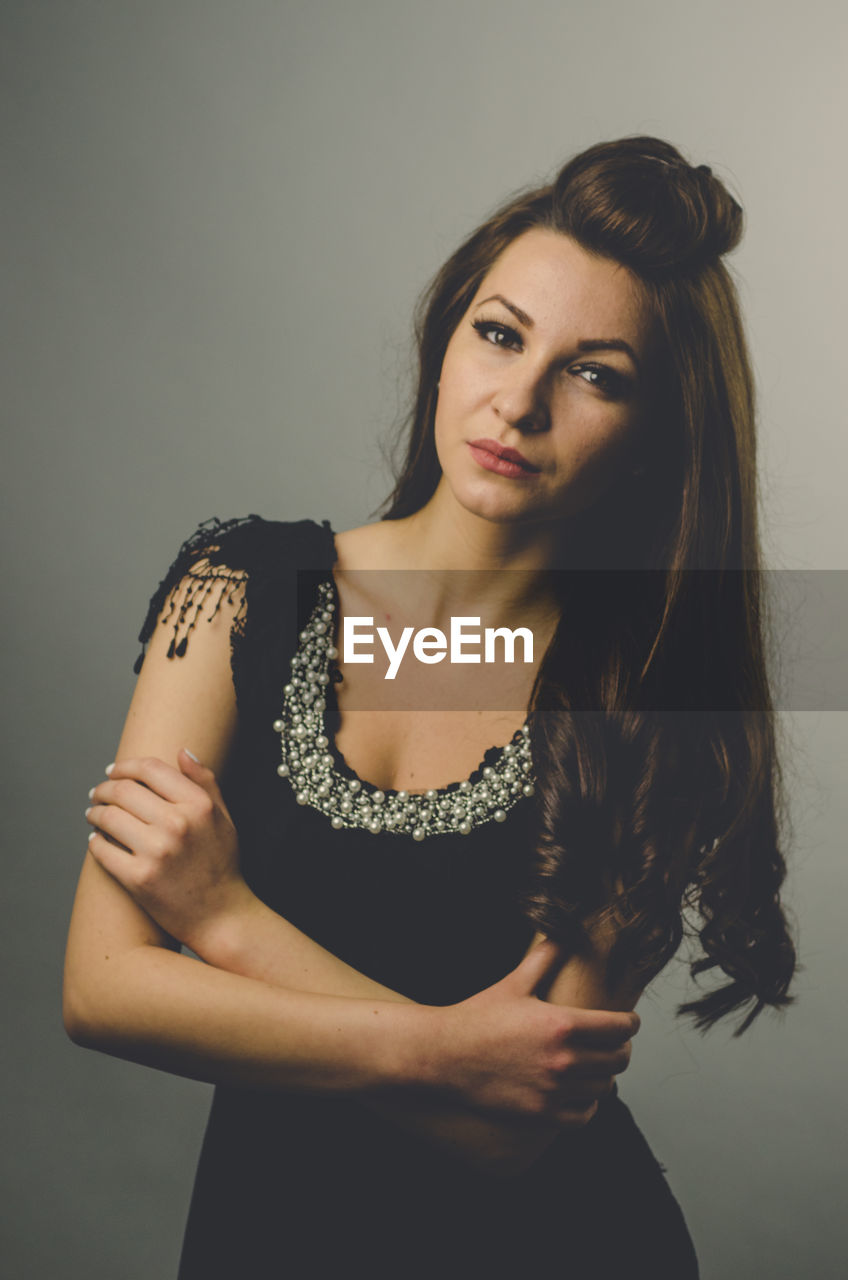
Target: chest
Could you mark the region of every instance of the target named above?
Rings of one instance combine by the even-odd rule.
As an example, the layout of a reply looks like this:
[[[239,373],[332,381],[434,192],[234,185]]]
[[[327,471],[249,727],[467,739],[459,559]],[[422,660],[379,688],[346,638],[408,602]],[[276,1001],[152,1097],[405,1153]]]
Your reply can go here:
[[[522,712],[402,710],[349,710],[341,713],[341,722],[334,739],[337,750],[359,778],[385,791],[402,789],[414,792],[445,788],[449,783],[464,780],[477,768],[489,747],[506,745],[525,721]]]
[[[334,738],[336,749],[359,778],[383,790],[423,791],[442,788],[470,777],[490,748],[504,746],[524,724],[536,669],[500,668],[441,665],[437,668],[406,663],[392,681],[385,678],[385,663],[340,665],[341,681],[332,685],[337,709]]]
[[[442,788],[465,779],[477,769],[489,748],[505,746],[524,724],[541,653],[535,652],[535,662],[505,661],[503,652],[493,661],[462,662],[446,661],[429,663],[416,660],[408,648],[404,660],[396,664],[391,678],[386,678],[391,666],[390,655],[373,645],[373,662],[347,661],[344,646],[338,642],[344,616],[378,612],[372,600],[357,598],[346,581],[341,588],[341,608],[336,618],[336,675],[342,678],[331,685],[330,697],[335,701],[336,714],[331,716],[335,749],[360,779],[383,790],[418,792]],[[401,624],[395,621],[395,634],[400,635]]]

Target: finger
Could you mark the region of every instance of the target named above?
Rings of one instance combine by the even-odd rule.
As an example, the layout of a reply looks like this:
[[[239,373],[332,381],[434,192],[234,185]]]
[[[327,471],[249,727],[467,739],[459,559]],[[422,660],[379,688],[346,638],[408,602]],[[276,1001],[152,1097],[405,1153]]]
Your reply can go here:
[[[634,1012],[611,1011],[600,1009],[586,1009],[575,1006],[568,1006],[570,1028],[566,1033],[568,1040],[576,1044],[586,1044],[601,1048],[613,1048],[624,1043],[637,1033],[641,1024],[639,1016]]]
[[[562,952],[560,947],[550,940],[546,940],[533,947],[508,977],[510,983],[519,993],[532,994],[545,978],[550,976],[554,967],[562,962]]]
[[[196,797],[195,784],[177,768],[156,757],[119,759],[111,768],[109,775],[111,781],[128,778],[142,783],[163,799],[175,803],[189,803]]]
[[[115,805],[95,805],[86,810],[86,820],[100,832],[120,842],[128,852],[135,854],[147,853],[151,834],[156,829]]]
[[[89,838],[88,848],[95,861],[111,876],[126,889],[131,892],[135,883],[136,860],[121,849],[98,831],[94,831]]]
[[[137,782],[130,778],[120,778],[116,781],[111,778],[94,786],[89,795],[92,805],[116,806],[122,809],[140,820],[149,824],[160,823],[166,819],[172,808],[172,803],[164,800],[143,783]]]
[[[562,1069],[562,1077],[580,1080],[587,1078],[607,1078],[620,1074],[628,1068],[631,1057],[627,1041],[626,1046],[613,1051],[595,1052],[588,1050],[582,1050],[576,1059],[569,1059]]]
[[[587,1123],[597,1112],[599,1105],[599,1099],[593,1099],[581,1104],[559,1108],[556,1113],[556,1119],[558,1123],[566,1127],[578,1126]]]
[[[205,790],[209,796],[217,803],[223,803],[216,776],[212,770],[203,764],[186,748],[181,748],[177,757],[179,767],[183,774]]]
[[[578,1082],[570,1089],[557,1090],[552,1099],[552,1107],[577,1110],[589,1108],[593,1102],[599,1101],[609,1093],[611,1088],[610,1077],[600,1080],[582,1080]]]

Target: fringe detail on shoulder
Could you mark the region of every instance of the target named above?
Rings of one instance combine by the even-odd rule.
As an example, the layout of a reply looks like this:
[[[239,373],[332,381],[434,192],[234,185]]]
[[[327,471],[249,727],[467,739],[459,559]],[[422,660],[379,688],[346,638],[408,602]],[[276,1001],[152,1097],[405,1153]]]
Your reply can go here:
[[[158,618],[162,614],[162,625],[171,625],[172,635],[167,657],[184,657],[190,635],[202,615],[210,622],[225,604],[237,605],[232,624],[232,635],[243,635],[246,616],[246,586],[248,574],[243,562],[245,558],[244,534],[250,535],[262,522],[260,517],[252,515],[221,522],[216,516],[204,521],[184,543],[151,599],[146,617],[138,637],[142,647],[133,669],[137,675],[143,664],[147,643],[152,635]]]

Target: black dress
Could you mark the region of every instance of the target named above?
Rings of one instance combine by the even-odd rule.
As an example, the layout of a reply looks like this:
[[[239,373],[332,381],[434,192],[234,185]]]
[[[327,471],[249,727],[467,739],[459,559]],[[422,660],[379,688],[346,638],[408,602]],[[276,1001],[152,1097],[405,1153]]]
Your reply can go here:
[[[350,1099],[220,1087],[216,1088],[194,1188],[179,1274],[180,1280],[320,1278],[338,1275],[480,1277],[543,1274],[575,1280],[628,1276],[691,1280],[699,1274],[689,1233],[659,1164],[615,1089],[584,1128],[564,1133],[526,1174],[505,1178],[477,1174]],[[366,975],[420,1002],[436,1005],[457,1002],[503,978],[523,957],[535,931],[517,906],[531,868],[533,801],[522,797],[502,821],[479,824],[467,835],[443,833],[421,841],[399,832],[332,828],[328,817],[309,804],[297,804],[290,780],[279,776],[281,737],[275,726],[303,625],[313,609],[316,580],[331,580],[335,538],[328,521],[269,522],[252,515],[242,520],[207,522],[186,542],[153,598],[140,638],[145,643],[166,600],[171,599],[172,653],[178,660],[193,631],[224,597],[233,600],[232,662],[239,717],[236,747],[223,789],[238,830],[243,872],[255,894],[312,938]],[[327,697],[326,731],[338,770],[354,776],[332,744],[338,711],[331,690]],[[492,747],[479,769],[500,753]]]

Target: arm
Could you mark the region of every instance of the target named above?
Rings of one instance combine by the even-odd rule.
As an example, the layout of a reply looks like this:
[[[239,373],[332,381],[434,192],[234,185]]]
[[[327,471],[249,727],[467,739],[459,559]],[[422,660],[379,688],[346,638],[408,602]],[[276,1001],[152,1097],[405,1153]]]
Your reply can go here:
[[[175,951],[175,943],[88,852],[84,862],[73,910],[66,953],[63,1011],[67,1030],[75,1042],[206,1081],[313,1090],[354,1091],[407,1080],[427,1011],[371,1000],[352,1000],[276,987],[238,974],[215,970]],[[153,750],[170,759],[187,732],[216,767],[223,768],[235,729],[235,702],[229,666],[229,613],[224,609],[194,635],[191,652],[182,659],[167,661],[165,628],[158,628],[139,677],[116,757]]]
[[[408,1002],[407,998],[384,987],[329,954],[247,891],[239,902],[233,898],[219,915],[199,921],[191,945],[207,962],[233,972],[248,973],[271,983],[310,990]],[[597,1110],[588,1097],[573,1096],[573,1107],[562,1106],[556,1113],[528,1116],[481,1114],[435,1093],[428,1095],[370,1098],[362,1101],[416,1136],[450,1151],[473,1166],[502,1174],[518,1173],[530,1166],[566,1127],[581,1128]],[[611,939],[597,940],[591,956],[573,957],[563,964],[554,957],[554,975],[544,999],[570,1009],[632,1011],[642,993],[637,986],[625,984],[613,992],[605,983],[605,959]],[[537,932],[522,963],[534,964],[533,953],[546,939]],[[620,1051],[621,1039],[610,1044]],[[629,1049],[620,1070],[626,1068]],[[197,777],[204,771],[192,768]]]
[[[64,1012],[70,1034],[81,1043],[197,1078],[293,1088],[364,1092],[387,1083],[419,1083],[477,1107],[493,1107],[517,1116],[533,1115],[558,1081],[554,1044],[569,1022],[530,997],[534,976],[553,961],[550,949],[540,968],[537,957],[511,985],[506,981],[452,1010],[425,1009],[374,983],[330,955],[249,895],[242,897],[242,931],[211,930],[208,943],[183,935],[215,968],[172,953],[173,940],[135,900],[144,890],[137,877],[128,893],[119,878],[142,864],[116,830],[116,844],[97,836],[82,873],[68,943]],[[110,782],[97,789],[120,785],[121,762],[142,753],[177,760],[178,744],[189,740],[217,772],[224,766],[235,726],[235,702],[229,667],[229,619],[224,611],[196,631],[185,658],[166,660],[164,628],[157,628],[135,692]],[[607,1053],[607,1073],[623,1069],[621,1046],[634,1027],[629,1019],[617,1028],[617,1049]],[[456,1148],[459,1131],[442,1126],[441,1134]],[[572,1072],[569,1117],[574,1122],[575,1081]],[[439,1119],[431,1113],[423,1126],[436,1134]],[[121,806],[108,802],[105,807],[117,815]],[[149,802],[153,791],[138,787]],[[482,1119],[469,1113],[468,1126]]]
[[[569,1053],[577,1075],[570,1093],[559,1104],[553,1095],[543,1098],[534,1115],[480,1114],[424,1096],[418,1101],[388,1096],[380,1101],[379,1109],[411,1132],[454,1153],[474,1167],[501,1176],[524,1173],[565,1130],[582,1128],[597,1111],[597,1099],[612,1088],[612,1077],[627,1068],[630,1056],[630,1042],[601,1023],[601,1010],[633,1011],[643,991],[634,984],[625,982],[613,992],[605,982],[605,961],[610,939],[595,938],[591,955],[553,964],[553,981],[546,981],[545,1002],[563,1007],[576,1035]],[[537,932],[520,966],[504,981],[510,981],[535,960],[544,962],[544,950],[552,946]],[[594,1030],[594,1046],[607,1045],[607,1053],[582,1048],[586,1028]],[[638,1014],[626,1034],[631,1037],[639,1028]],[[581,1019],[598,1017],[595,1027]],[[580,1097],[581,1079],[585,1097]]]

